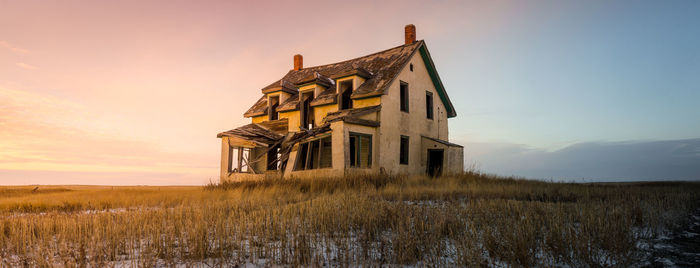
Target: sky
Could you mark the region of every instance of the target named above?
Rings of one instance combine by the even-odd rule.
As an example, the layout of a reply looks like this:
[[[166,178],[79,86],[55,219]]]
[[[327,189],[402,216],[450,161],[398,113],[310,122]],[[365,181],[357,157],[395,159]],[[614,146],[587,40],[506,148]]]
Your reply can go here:
[[[665,180],[700,180],[700,15],[700,1],[280,1],[0,1],[0,184],[200,185],[218,179],[220,143],[215,134],[250,122],[241,116],[260,96],[260,89],[284,75],[292,66],[293,54],[303,54],[305,67],[346,60],[403,44],[403,25],[416,24],[418,39],[425,40],[458,116],[449,120],[451,141],[465,145],[465,165],[482,172],[553,180],[594,181]]]

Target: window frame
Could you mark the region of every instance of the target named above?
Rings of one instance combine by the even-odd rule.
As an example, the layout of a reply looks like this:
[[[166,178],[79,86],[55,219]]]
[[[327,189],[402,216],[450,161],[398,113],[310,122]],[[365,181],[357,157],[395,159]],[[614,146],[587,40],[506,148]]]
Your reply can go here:
[[[281,99],[279,95],[275,96],[269,96],[268,99],[268,119],[269,121],[278,120],[279,118],[279,114],[277,111],[277,109],[280,104],[280,99]],[[274,98],[276,101],[273,106],[271,102]]]
[[[409,164],[410,146],[410,137],[405,135],[400,135],[400,141],[399,164],[402,165],[407,165]],[[405,145],[404,143],[405,140]]]
[[[430,91],[426,91],[426,118],[430,120],[434,120],[434,100],[433,93]]]
[[[348,79],[346,80],[342,80],[338,82],[338,110],[343,110],[352,109],[353,107],[352,99],[351,99],[350,95],[347,96],[347,100],[343,96],[348,90],[351,95],[354,89],[354,79]],[[349,83],[350,87],[344,90],[343,89],[341,85]],[[343,107],[343,102],[345,102],[346,100],[348,103],[348,107],[344,108]]]
[[[252,153],[252,149],[247,147],[233,146],[229,145],[229,149],[228,170],[229,173],[249,173],[253,169],[250,165],[250,157]],[[234,159],[233,156],[237,161],[237,165],[234,169],[232,160]],[[245,159],[244,160],[244,155],[248,155],[248,159]],[[234,156],[234,150],[236,155]],[[245,160],[245,164],[244,161]]]
[[[354,144],[350,143],[350,138],[354,136],[357,141],[357,147],[355,150],[355,156],[350,155],[351,159],[348,162],[349,167],[354,168],[371,168],[372,166],[373,136],[372,134],[368,134],[356,132],[349,132],[348,139],[349,146],[354,146]],[[368,138],[369,142],[368,148],[367,167],[362,167],[361,159],[362,137]],[[353,166],[352,162],[353,156],[355,160],[355,164]],[[350,148],[347,149],[350,151]]]
[[[400,87],[399,91],[400,97],[400,111],[407,113],[410,111],[409,106],[410,100],[409,102],[410,96],[409,91],[409,84],[403,81],[400,81]]]

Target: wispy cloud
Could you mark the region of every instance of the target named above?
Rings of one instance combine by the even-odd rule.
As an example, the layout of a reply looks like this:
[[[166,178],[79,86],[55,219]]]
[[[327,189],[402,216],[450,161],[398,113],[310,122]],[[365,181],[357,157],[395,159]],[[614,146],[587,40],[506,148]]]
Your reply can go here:
[[[0,48],[8,49],[9,50],[15,53],[20,54],[26,54],[30,52],[29,50],[15,46],[6,41],[0,40]]]
[[[35,70],[39,68],[37,67],[23,62],[20,62],[16,63],[16,67],[17,66],[24,69],[31,70]]]

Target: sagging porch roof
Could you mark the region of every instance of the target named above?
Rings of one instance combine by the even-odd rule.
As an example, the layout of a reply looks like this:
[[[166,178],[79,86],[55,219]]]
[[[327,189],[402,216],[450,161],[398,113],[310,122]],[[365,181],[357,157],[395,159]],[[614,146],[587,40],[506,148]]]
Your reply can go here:
[[[225,137],[235,137],[250,141],[260,145],[267,146],[275,144],[285,137],[288,126],[288,119],[283,119],[279,120],[266,121],[261,123],[252,123],[230,130],[216,134],[218,138]]]
[[[326,123],[330,123],[338,121],[343,121],[349,123],[369,126],[376,127],[380,125],[380,121],[368,120],[360,118],[360,116],[371,113],[377,112],[381,110],[381,105],[380,105],[366,107],[350,109],[344,110],[328,113],[323,122]]]

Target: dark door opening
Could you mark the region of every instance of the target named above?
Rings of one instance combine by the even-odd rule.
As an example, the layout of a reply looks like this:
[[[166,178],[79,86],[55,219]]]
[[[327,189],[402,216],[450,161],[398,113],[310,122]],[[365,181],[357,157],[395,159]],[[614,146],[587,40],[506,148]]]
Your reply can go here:
[[[279,158],[280,158],[279,150],[279,146],[276,146],[268,151],[267,154],[267,170],[279,170],[280,166]]]
[[[430,176],[435,177],[440,176],[443,168],[444,152],[444,150],[440,149],[428,149],[428,153],[427,174]]]

